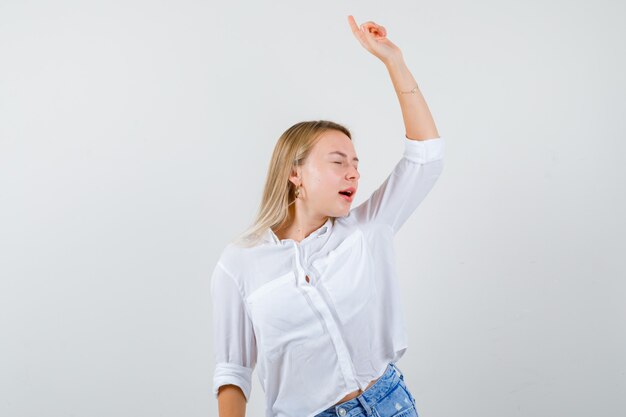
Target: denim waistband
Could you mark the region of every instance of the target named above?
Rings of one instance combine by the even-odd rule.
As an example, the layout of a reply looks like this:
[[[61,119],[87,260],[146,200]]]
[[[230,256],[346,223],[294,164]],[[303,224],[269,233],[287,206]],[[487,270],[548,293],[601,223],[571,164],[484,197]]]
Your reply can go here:
[[[392,362],[390,362],[382,376],[377,381],[358,396],[345,402],[330,407],[315,416],[318,417],[332,417],[336,416],[343,417],[349,417],[365,411],[367,415],[372,414],[371,407],[386,396],[404,377],[399,368]]]

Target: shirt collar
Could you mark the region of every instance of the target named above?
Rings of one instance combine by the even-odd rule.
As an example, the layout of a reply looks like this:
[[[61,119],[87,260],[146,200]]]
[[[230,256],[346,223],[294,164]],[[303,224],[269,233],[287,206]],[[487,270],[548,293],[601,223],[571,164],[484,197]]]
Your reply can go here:
[[[312,239],[318,237],[325,235],[331,231],[333,227],[333,218],[329,217],[325,223],[320,227],[311,233],[300,242],[301,243]],[[285,243],[289,241],[294,241],[291,239],[279,239],[270,227],[266,232],[266,239],[269,243],[280,244]]]

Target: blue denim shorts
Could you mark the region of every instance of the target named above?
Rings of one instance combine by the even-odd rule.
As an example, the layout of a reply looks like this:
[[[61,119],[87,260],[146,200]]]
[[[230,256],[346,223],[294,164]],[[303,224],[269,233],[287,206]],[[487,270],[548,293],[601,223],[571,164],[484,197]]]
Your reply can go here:
[[[314,417],[418,417],[415,404],[415,399],[407,387],[404,381],[404,376],[395,363],[390,362],[384,373],[376,382],[357,397],[339,404],[332,406],[318,414]]]

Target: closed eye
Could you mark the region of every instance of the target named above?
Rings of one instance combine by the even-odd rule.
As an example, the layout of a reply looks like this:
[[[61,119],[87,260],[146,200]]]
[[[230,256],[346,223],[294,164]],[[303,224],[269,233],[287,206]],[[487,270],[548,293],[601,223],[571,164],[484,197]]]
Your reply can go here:
[[[335,161],[331,162],[337,164],[343,164],[343,162]],[[359,170],[358,169],[358,166],[355,165],[355,169]]]

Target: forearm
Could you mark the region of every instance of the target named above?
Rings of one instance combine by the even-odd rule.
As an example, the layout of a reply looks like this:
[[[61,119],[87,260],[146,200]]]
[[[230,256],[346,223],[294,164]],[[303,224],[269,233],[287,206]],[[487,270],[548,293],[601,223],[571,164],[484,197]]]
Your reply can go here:
[[[398,91],[411,91],[417,84],[402,57],[384,62],[390,76],[400,104],[406,131],[407,138],[417,140],[424,140],[440,137],[432,116],[425,100],[418,87],[414,93],[402,94]]]
[[[244,394],[238,386],[228,384],[230,385],[225,385],[219,388],[218,395],[218,413],[219,417],[245,417],[246,407],[247,403]]]

